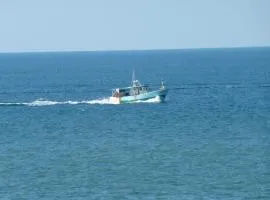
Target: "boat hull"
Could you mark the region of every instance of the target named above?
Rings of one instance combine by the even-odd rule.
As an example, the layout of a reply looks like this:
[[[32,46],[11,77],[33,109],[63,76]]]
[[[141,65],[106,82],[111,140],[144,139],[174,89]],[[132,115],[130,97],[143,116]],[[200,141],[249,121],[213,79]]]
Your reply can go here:
[[[138,101],[143,101],[152,99],[157,98],[160,102],[164,102],[165,101],[168,90],[166,89],[161,89],[159,90],[153,91],[137,95],[132,96],[118,97],[111,97],[111,101],[115,102],[116,103],[130,103]]]

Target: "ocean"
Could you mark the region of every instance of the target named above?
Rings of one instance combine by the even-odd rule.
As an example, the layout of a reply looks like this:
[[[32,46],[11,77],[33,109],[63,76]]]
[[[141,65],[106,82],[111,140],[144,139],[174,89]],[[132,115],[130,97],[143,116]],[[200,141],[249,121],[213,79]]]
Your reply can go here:
[[[56,199],[107,199],[156,199],[217,200],[270,199],[270,48],[230,48],[222,49],[151,50],[145,51],[81,52],[25,53],[0,53],[0,199],[8,200],[35,199],[49,200]],[[169,91],[165,104],[154,101],[115,105],[110,103],[111,89],[130,85],[133,69],[140,81],[154,88],[160,87],[160,83],[163,79]]]

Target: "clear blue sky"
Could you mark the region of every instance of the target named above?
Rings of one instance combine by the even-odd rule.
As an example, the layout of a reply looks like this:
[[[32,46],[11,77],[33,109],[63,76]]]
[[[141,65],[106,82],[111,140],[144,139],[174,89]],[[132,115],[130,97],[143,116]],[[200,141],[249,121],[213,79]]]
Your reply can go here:
[[[270,0],[0,0],[0,52],[48,51],[124,50],[149,49],[168,49],[226,47],[265,46],[270,46]]]

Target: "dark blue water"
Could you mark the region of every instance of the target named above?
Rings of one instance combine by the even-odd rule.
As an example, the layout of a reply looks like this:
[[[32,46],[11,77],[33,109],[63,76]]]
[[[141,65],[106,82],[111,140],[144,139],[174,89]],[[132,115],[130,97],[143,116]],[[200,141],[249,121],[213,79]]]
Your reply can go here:
[[[40,53],[10,54],[0,54],[0,199],[178,199],[270,199],[270,48],[246,48],[242,49],[223,49],[117,52]],[[167,103],[149,102],[119,105],[109,104],[107,97],[111,95],[111,88],[130,85],[132,69],[135,69],[138,80],[159,88],[160,80],[164,79],[169,89]]]

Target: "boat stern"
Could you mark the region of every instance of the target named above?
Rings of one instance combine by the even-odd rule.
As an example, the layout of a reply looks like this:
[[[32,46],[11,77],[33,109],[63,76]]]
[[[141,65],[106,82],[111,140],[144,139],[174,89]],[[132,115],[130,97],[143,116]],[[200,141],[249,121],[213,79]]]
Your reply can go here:
[[[120,97],[110,97],[110,102],[114,104],[120,104],[121,100]]]

